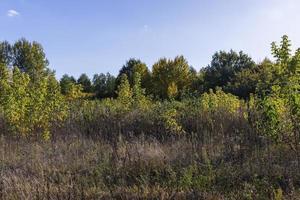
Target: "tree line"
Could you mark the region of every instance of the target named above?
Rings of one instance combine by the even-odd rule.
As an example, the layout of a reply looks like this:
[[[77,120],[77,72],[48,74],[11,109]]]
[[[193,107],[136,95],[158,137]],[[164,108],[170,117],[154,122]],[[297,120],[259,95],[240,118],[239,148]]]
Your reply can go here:
[[[272,60],[266,59],[262,63],[257,64],[246,54],[241,51],[237,52],[232,50],[228,52],[223,51],[215,52],[211,64],[197,72],[188,62],[184,56],[178,56],[173,59],[161,58],[153,65],[150,71],[145,63],[138,59],[132,58],[127,61],[122,67],[116,77],[109,73],[105,74],[95,74],[91,80],[86,74],[82,74],[77,80],[72,76],[65,74],[60,80],[61,92],[66,95],[74,90],[74,85],[81,85],[81,91],[84,93],[93,93],[93,97],[101,99],[106,98],[115,98],[117,89],[120,83],[122,75],[126,75],[131,87],[133,86],[134,78],[135,73],[139,73],[141,77],[141,86],[146,90],[146,94],[153,98],[162,100],[167,99],[181,99],[188,96],[198,96],[210,90],[218,87],[243,99],[247,99],[251,93],[255,93],[258,84],[264,74],[268,73],[269,68],[272,64]]]
[[[126,75],[131,87],[133,86],[134,76],[138,72],[141,77],[141,86],[146,90],[146,94],[151,96],[156,99],[181,99],[187,96],[198,96],[210,90],[219,87],[224,91],[235,95],[242,99],[248,99],[250,94],[259,93],[271,90],[272,84],[281,75],[275,70],[277,63],[266,58],[261,63],[255,63],[252,58],[243,52],[236,52],[232,50],[228,52],[220,51],[215,53],[212,57],[212,61],[207,67],[201,68],[199,72],[194,69],[183,56],[178,56],[173,59],[161,58],[153,65],[151,71],[141,60],[132,58],[127,61],[122,67],[116,77],[110,73],[104,74],[105,73],[96,74],[90,79],[86,74],[82,74],[77,80],[72,76],[65,74],[60,80],[61,93],[65,95],[71,94],[75,91],[85,93],[90,93],[90,96],[101,99],[106,98],[115,98],[122,75]],[[22,39],[12,44],[5,41],[0,43],[0,64],[9,67],[15,67],[29,75],[32,82],[37,82],[43,77],[56,73],[48,68],[49,63],[41,45],[36,42],[30,42],[25,39]],[[274,42],[272,45],[272,50],[273,54],[284,54],[284,56],[279,55],[275,55],[276,59],[282,59],[287,60],[290,55],[290,43],[287,36],[283,36],[282,45],[277,48]]]
[[[289,128],[297,130],[299,117],[299,72],[300,52],[299,48],[293,55],[290,48],[291,44],[287,36],[283,36],[280,44],[272,43],[271,49],[275,60],[265,59],[259,63],[255,63],[252,58],[243,52],[236,52],[232,50],[228,52],[222,51],[217,52],[213,55],[211,63],[197,72],[194,68],[190,66],[184,56],[178,56],[173,59],[161,58],[153,65],[151,70],[139,59],[129,59],[116,77],[108,73],[95,74],[91,80],[86,74],[82,74],[77,80],[72,76],[66,74],[58,81],[55,77],[55,72],[48,68],[49,64],[42,46],[38,43],[20,39],[12,45],[5,41],[0,43],[0,105],[5,121],[10,124],[9,129],[22,135],[27,135],[35,130],[42,133],[45,138],[49,138],[52,124],[63,120],[68,114],[69,104],[75,100],[87,101],[100,99],[117,99],[124,105],[138,105],[142,104],[149,105],[154,102],[165,101],[182,101],[186,99],[203,97],[203,95],[220,91],[231,94],[244,101],[249,105],[255,100],[255,106],[260,110],[264,111],[265,124],[270,123],[269,131],[274,129],[275,132],[279,130],[282,122],[289,122]],[[285,119],[284,113],[292,114]]]
[[[248,100],[251,94],[261,94],[265,92],[271,92],[271,88],[273,84],[279,81],[280,71],[285,69],[276,69],[278,64],[279,59],[288,59],[276,54],[288,54],[284,56],[290,57],[290,43],[286,35],[284,36],[280,47],[277,47],[275,43],[272,44],[272,49],[277,61],[272,61],[266,57],[262,62],[255,63],[252,58],[242,51],[236,52],[232,50],[228,52],[224,51],[216,52],[212,57],[212,61],[207,67],[201,68],[198,72],[190,65],[184,56],[178,56],[173,59],[161,58],[153,65],[151,71],[141,60],[132,58],[128,60],[124,66],[120,69],[119,74],[115,77],[109,73],[105,74],[95,74],[91,80],[86,74],[82,74],[77,80],[72,76],[66,74],[61,78],[60,83],[62,93],[66,95],[76,88],[74,85],[81,85],[81,91],[84,93],[93,93],[93,96],[100,99],[105,98],[115,98],[117,89],[120,83],[121,77],[125,74],[132,88],[135,73],[139,73],[141,77],[141,85],[145,90],[148,95],[155,99],[181,99],[190,96],[199,96],[211,89],[220,88],[224,91],[235,95],[242,99]]]

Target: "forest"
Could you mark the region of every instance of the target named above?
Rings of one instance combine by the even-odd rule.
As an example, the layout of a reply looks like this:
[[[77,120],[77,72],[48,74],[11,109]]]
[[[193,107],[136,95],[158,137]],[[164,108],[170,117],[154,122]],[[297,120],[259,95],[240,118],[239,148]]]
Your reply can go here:
[[[188,199],[276,199],[300,199],[300,48],[294,51],[288,36],[284,35],[279,42],[273,42],[270,47],[273,57],[256,62],[248,55],[242,51],[217,51],[212,57],[211,63],[198,71],[190,65],[185,57],[181,55],[174,58],[160,58],[151,68],[139,59],[131,58],[122,66],[117,76],[107,73],[95,74],[92,78],[84,74],[77,78],[66,74],[58,80],[49,63],[41,43],[21,39],[12,44],[6,41],[0,41],[0,199]]]

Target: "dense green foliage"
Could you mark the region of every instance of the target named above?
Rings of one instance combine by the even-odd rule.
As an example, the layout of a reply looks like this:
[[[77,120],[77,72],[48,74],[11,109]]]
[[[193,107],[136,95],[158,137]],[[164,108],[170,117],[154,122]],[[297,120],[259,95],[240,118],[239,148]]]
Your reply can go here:
[[[69,76],[66,74],[64,75],[63,76],[60,81],[61,93],[65,95],[67,95],[71,90],[72,86],[76,84],[76,81],[74,77],[73,76]]]
[[[77,83],[77,84],[81,85],[83,88],[83,92],[88,93],[92,92],[92,85],[91,81],[87,75],[85,74],[83,74],[78,78]]]
[[[95,93],[95,96],[100,99],[114,97],[116,96],[115,92],[116,86],[116,78],[110,74],[109,73],[105,74],[101,73],[102,74],[95,74],[93,78],[93,89]]]
[[[240,81],[246,81],[247,75],[251,74],[251,70],[254,70],[255,64],[250,57],[242,52],[237,53],[231,50],[229,53],[222,51],[216,53],[213,57],[210,65],[202,70],[204,77],[204,89],[209,90],[210,88],[221,87],[226,91],[231,92],[236,95],[242,97],[247,97],[250,93],[254,93],[256,87],[251,84],[247,83],[240,83]]]
[[[135,73],[139,73],[141,77],[141,83],[144,88],[147,87],[149,87],[149,79],[150,73],[145,63],[144,63],[139,60],[131,58],[131,59],[128,60],[125,65],[121,68],[117,78],[117,84],[119,84],[121,80],[121,76],[124,74],[126,74],[128,78],[128,80],[131,86],[132,87],[134,83],[134,75]]]
[[[7,66],[11,66],[18,67],[20,71],[28,74],[30,78],[31,82],[38,82],[43,77],[51,73],[47,67],[49,63],[43,51],[43,47],[37,42],[29,42],[25,39],[21,39],[12,45],[7,42],[2,42],[0,45],[1,57],[0,61]]]
[[[104,142],[97,146],[95,151],[83,145],[86,150],[93,155],[88,161],[85,174],[76,168],[55,166],[61,171],[62,181],[71,181],[64,173],[78,173],[81,177],[76,179],[81,186],[73,186],[76,194],[85,187],[84,195],[89,194],[96,198],[102,195],[96,191],[102,191],[104,196],[111,198],[124,192],[130,198],[161,198],[163,191],[170,199],[174,193],[184,198],[267,199],[279,199],[290,196],[299,197],[300,157],[300,49],[292,53],[288,37],[284,35],[280,44],[272,43],[272,51],[275,61],[267,59],[257,64],[247,55],[242,52],[218,52],[213,56],[211,64],[197,72],[191,67],[183,56],[170,59],[163,58],[154,64],[151,71],[141,60],[131,59],[122,67],[117,77],[110,74],[95,74],[92,80],[84,73],[77,79],[65,74],[58,83],[53,73],[47,68],[48,62],[40,44],[22,39],[12,45],[7,42],[0,43],[0,124],[1,134],[8,138],[33,139],[38,143],[47,140],[57,143],[57,138],[80,137],[84,141]],[[50,183],[54,180],[49,169],[50,185],[59,188],[60,183]],[[54,195],[57,191],[51,191],[44,185],[44,194]],[[98,155],[99,146],[107,148],[108,152]],[[47,143],[40,145],[47,149]],[[73,142],[70,146],[61,148],[72,148]],[[31,169],[32,174],[37,169]],[[134,197],[129,194],[139,194]],[[34,187],[32,182],[29,188]]]

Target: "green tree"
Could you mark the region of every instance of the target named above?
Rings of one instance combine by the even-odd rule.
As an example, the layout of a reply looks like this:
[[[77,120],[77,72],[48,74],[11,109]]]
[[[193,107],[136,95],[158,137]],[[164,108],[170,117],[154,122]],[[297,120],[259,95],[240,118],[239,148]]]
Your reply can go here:
[[[31,82],[37,82],[43,77],[49,74],[49,69],[47,68],[49,64],[49,63],[45,55],[43,48],[39,43],[35,42],[30,42],[25,39],[19,39],[13,46],[12,44],[11,53],[11,65],[14,66],[18,67],[21,71],[26,73],[30,75]]]
[[[112,75],[108,73],[106,74],[100,73],[102,74],[95,74],[93,78],[93,84],[94,92],[96,93],[96,97],[101,99],[102,98],[111,98],[116,96],[115,90],[116,88],[116,78]]]
[[[60,80],[61,93],[65,95],[69,93],[71,89],[72,86],[76,84],[76,81],[74,77],[72,76],[70,76],[66,74],[64,74]]]
[[[6,66],[9,66],[11,61],[11,45],[6,41],[2,42],[0,42],[0,64],[2,64]]]
[[[210,65],[202,70],[202,72],[204,75],[204,90],[207,91],[210,89],[215,89],[216,87],[220,87],[227,92],[231,92],[242,97],[248,96],[250,92],[253,92],[253,86],[249,86],[249,88],[238,88],[239,86],[243,86],[243,82],[249,82],[243,79],[246,78],[247,74],[251,74],[255,67],[255,63],[246,53],[245,55],[242,51],[238,53],[232,50],[229,52],[221,51],[214,54]],[[249,71],[243,71],[247,69]]]
[[[259,78],[258,76],[258,81],[255,92],[258,96],[262,97],[267,94],[270,94],[272,90],[273,83],[277,80],[274,79],[276,79],[274,75],[274,66],[273,68],[274,63],[270,60],[269,59],[265,59],[264,61],[257,65],[259,70],[258,72]]]
[[[185,58],[182,56],[178,56],[173,60],[168,60],[165,58],[161,59],[153,65],[152,74],[152,92],[154,95],[163,99],[170,98],[177,98],[187,90],[189,90],[192,83],[193,72]]]
[[[244,69],[241,71],[236,73],[234,77],[228,84],[225,88],[224,90],[227,91],[244,99],[248,99],[250,98],[250,94],[255,94],[255,92],[261,93],[262,90],[267,91],[265,90],[271,91],[271,83],[273,82],[272,67],[273,63],[268,59],[265,59],[260,63],[251,68]]]
[[[121,84],[120,83],[121,78],[123,74],[126,74],[128,78],[128,80],[131,86],[132,87],[134,83],[134,75],[135,73],[139,73],[141,77],[141,85],[143,88],[147,88],[149,87],[150,75],[149,68],[148,70],[147,65],[140,60],[138,59],[130,58],[126,63],[121,69],[117,77],[117,85]]]
[[[93,90],[91,81],[87,75],[85,74],[83,74],[78,78],[77,83],[78,84],[82,85],[83,89],[83,92],[88,93],[92,92],[92,90]]]
[[[297,152],[300,150],[299,144],[300,136],[299,130],[300,130],[299,122],[300,120],[300,47],[296,50],[294,55],[291,54],[291,50],[290,48],[291,44],[288,36],[284,35],[281,42],[280,46],[277,46],[275,42],[272,43],[272,53],[275,58],[277,58],[275,65],[274,65],[276,76],[279,79],[276,81],[274,81],[274,87],[278,87],[280,91],[281,97],[286,99],[287,103],[286,107],[289,109],[290,118],[294,132],[293,136],[298,137],[296,141]]]
[[[300,148],[299,145],[300,135],[299,131],[300,129],[299,125],[300,117],[300,49],[296,50],[294,55],[291,54],[290,43],[287,36],[283,36],[281,43],[279,46],[274,42],[272,45],[272,53],[276,60],[272,65],[270,72],[271,80],[269,83],[271,88],[271,92],[268,87],[265,92],[263,87],[258,88],[261,90],[260,99],[256,100],[261,112],[262,119],[259,123],[264,131],[265,134],[271,136],[278,141],[292,141],[289,146],[294,146],[295,151],[298,152]]]
[[[271,49],[272,50],[272,54],[276,60],[275,62],[268,61],[264,64],[267,66],[265,71],[260,78],[261,83],[258,88],[258,92],[263,94],[267,97],[271,92],[275,92],[271,89],[275,87],[280,88],[280,92],[281,96],[288,96],[292,94],[299,94],[300,76],[300,49],[297,49],[293,56],[290,48],[291,44],[290,41],[286,35],[284,35],[281,42],[279,46],[273,41]]]

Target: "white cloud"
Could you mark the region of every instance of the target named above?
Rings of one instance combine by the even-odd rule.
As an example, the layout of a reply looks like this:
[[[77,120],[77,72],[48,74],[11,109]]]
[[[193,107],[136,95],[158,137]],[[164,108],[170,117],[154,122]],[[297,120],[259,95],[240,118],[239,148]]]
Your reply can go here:
[[[21,14],[17,11],[12,9],[7,11],[7,16],[10,17],[15,17],[20,15]]]

